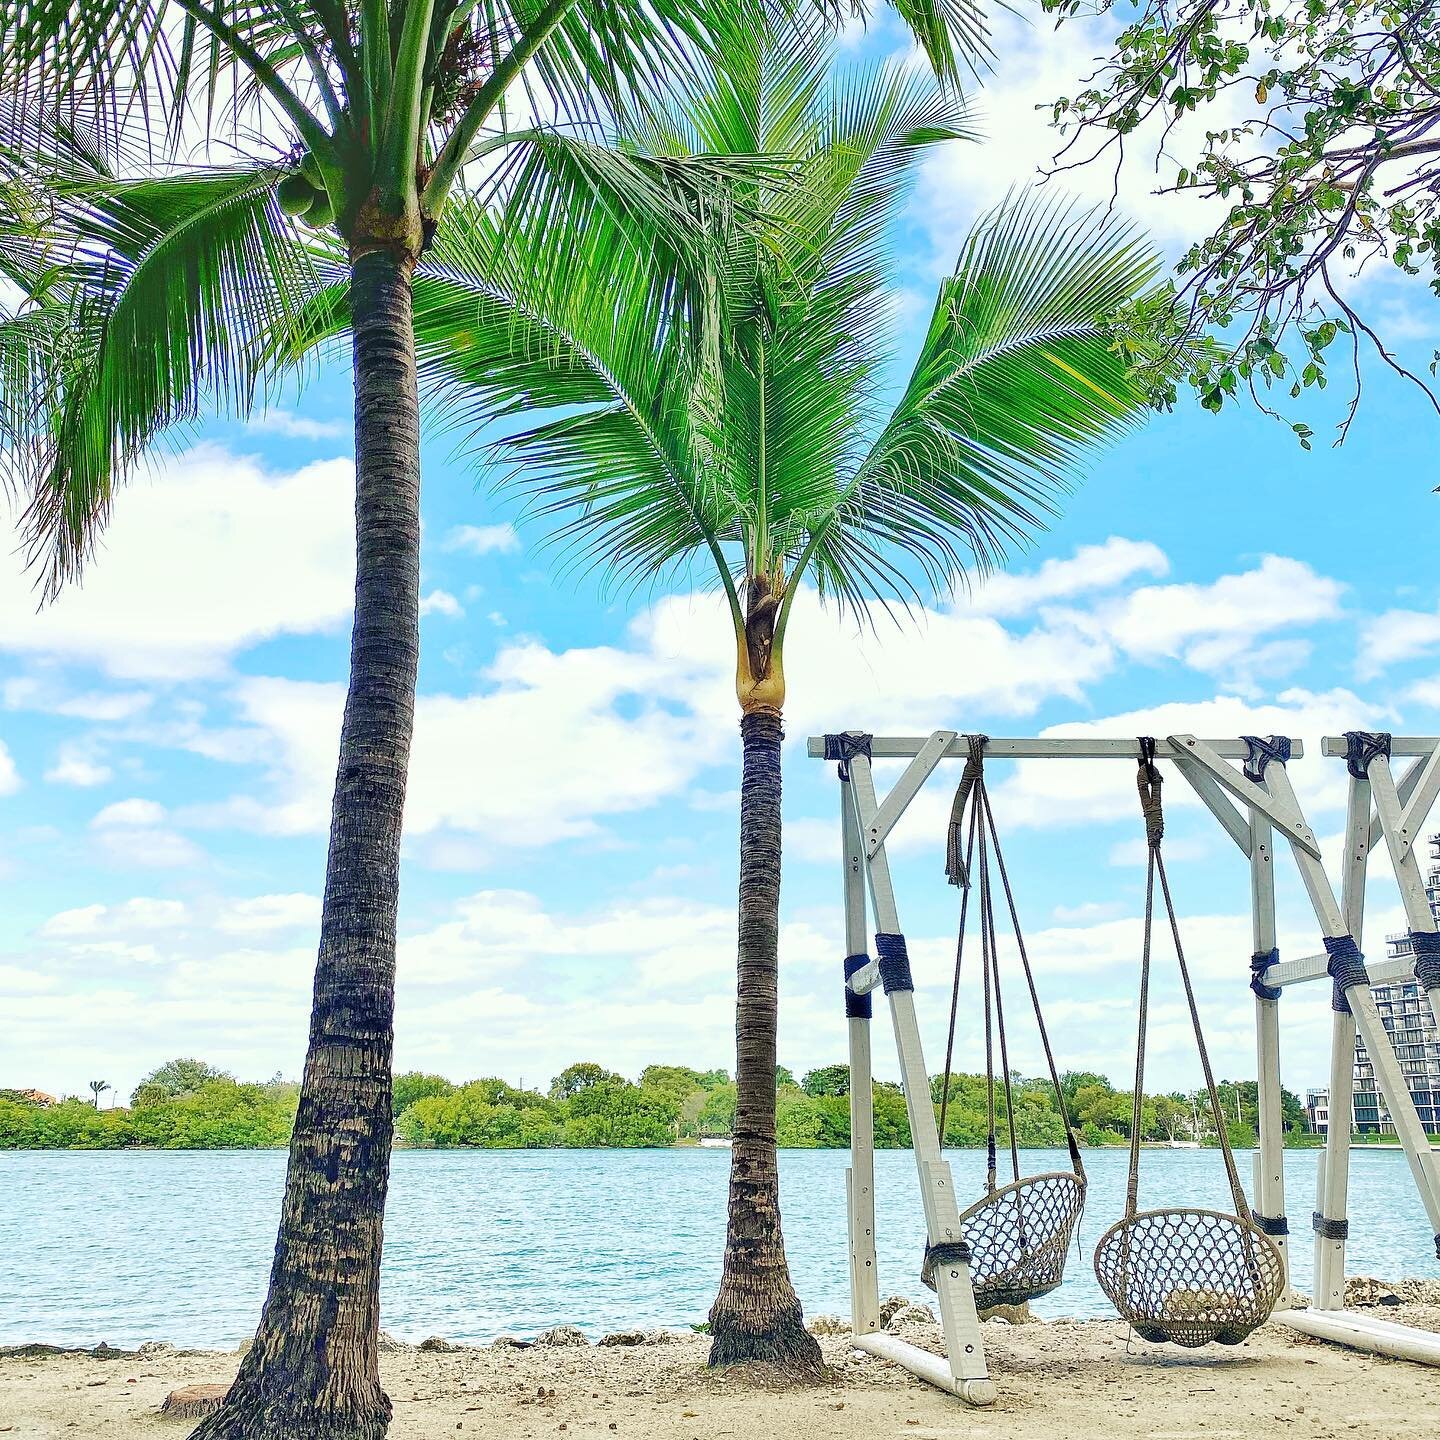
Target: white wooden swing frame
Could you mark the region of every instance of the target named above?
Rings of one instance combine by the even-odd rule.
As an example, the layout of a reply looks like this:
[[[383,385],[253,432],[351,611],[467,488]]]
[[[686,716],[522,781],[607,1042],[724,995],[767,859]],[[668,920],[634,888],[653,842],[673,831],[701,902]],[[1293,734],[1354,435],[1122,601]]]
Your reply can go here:
[[[1249,862],[1254,952],[1267,955],[1276,948],[1274,832],[1287,841],[1323,935],[1361,938],[1366,861],[1370,847],[1383,835],[1396,868],[1411,929],[1436,929],[1412,851],[1418,829],[1440,789],[1440,737],[1392,741],[1389,753],[1419,757],[1396,785],[1383,756],[1371,761],[1366,780],[1351,779],[1342,896],[1337,900],[1282,759],[1268,753],[1250,770],[1257,753],[1247,739],[1205,741],[1183,734],[1156,741],[1155,759],[1171,761]],[[1440,1365],[1440,1336],[1343,1310],[1344,1237],[1349,1154],[1351,1070],[1357,1028],[1374,1062],[1378,1089],[1391,1114],[1431,1224],[1440,1233],[1440,1156],[1432,1154],[1367,982],[1346,987],[1347,1012],[1336,1012],[1332,1030],[1331,1123],[1318,1181],[1314,1296],[1311,1310],[1278,1310],[1273,1318],[1300,1331],[1378,1353]],[[976,1406],[994,1402],[968,1264],[952,1261],[938,1265],[934,1277],[946,1352],[944,1359],[882,1331],[876,1261],[872,1045],[869,1015],[851,1014],[848,1023],[852,1140],[847,1192],[853,1344]],[[849,956],[868,955],[867,901],[878,934],[901,934],[885,840],[942,760],[968,757],[968,737],[940,729],[928,737],[879,737],[856,732],[808,740],[809,756],[836,758],[827,738],[854,751],[839,763],[846,951]],[[950,1165],[942,1155],[912,991],[898,987],[886,991],[904,1087],[929,1246],[964,1240]],[[1288,1259],[1279,1056],[1279,1004],[1255,994],[1260,1127],[1254,1179],[1255,1214]],[[1139,739],[987,739],[986,758],[1140,759]],[[1328,956],[1272,963],[1258,979],[1275,988],[1328,977]],[[870,959],[846,977],[847,993],[867,996],[883,984],[879,959]],[[876,795],[871,759],[905,759],[910,762],[882,802]],[[1383,961],[1369,966],[1369,979],[1378,981],[1409,973],[1406,962]],[[1323,753],[1346,755],[1346,740],[1329,737]],[[1300,742],[1286,741],[1280,754],[1299,757]],[[1430,991],[1430,1001],[1440,1018],[1440,991]]]

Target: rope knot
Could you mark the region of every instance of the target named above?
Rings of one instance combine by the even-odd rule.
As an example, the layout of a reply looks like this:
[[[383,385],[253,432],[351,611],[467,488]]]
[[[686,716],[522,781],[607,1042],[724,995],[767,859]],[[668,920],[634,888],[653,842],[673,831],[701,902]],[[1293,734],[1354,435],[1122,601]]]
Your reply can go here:
[[[859,756],[871,758],[871,735],[863,732],[843,732],[837,734],[828,732],[824,737],[824,760],[838,762],[838,775],[841,780],[849,780],[849,761]]]
[[[964,816],[973,791],[984,783],[984,750],[989,738],[982,734],[966,735],[967,747],[967,759],[953,800],[947,831],[946,858],[945,871],[950,885],[969,889],[969,876],[964,854]]]
[[[1164,831],[1164,821],[1161,794],[1163,779],[1155,763],[1156,743],[1153,737],[1142,737],[1138,738],[1141,753],[1137,776],[1137,786],[1142,814],[1144,818],[1148,847],[1156,851],[1160,846]]]

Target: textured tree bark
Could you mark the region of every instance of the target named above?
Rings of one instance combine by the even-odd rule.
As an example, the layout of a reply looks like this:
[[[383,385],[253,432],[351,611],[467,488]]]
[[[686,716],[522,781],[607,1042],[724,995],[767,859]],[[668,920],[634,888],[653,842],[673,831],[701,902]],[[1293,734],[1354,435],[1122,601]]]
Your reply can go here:
[[[257,1333],[222,1408],[196,1427],[192,1440],[381,1440],[392,1414],[378,1374],[379,1274],[392,1133],[391,1072],[400,843],[418,668],[419,510],[419,421],[409,261],[378,249],[352,261],[357,560],[350,682],[342,726],[308,1049],[269,1290]]]
[[[776,1088],[779,900],[781,871],[781,716],[777,709],[760,708],[742,718],[743,768],[741,794],[736,1097],[726,1245],[722,1283],[709,1317],[713,1340],[709,1363],[718,1366],[757,1361],[769,1362],[803,1378],[824,1371],[818,1343],[804,1328],[801,1306],[789,1275],[782,1235],[776,1143]]]

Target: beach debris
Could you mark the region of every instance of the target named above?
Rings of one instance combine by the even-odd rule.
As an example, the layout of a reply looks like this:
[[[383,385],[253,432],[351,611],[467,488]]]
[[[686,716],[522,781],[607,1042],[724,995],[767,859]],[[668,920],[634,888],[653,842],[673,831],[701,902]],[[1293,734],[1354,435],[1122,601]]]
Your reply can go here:
[[[540,1342],[534,1340],[524,1339],[508,1334],[502,1334],[495,1337],[491,1342],[491,1348],[508,1349],[527,1349]]]
[[[881,1302],[879,1313],[880,1322],[882,1327],[887,1328],[892,1317],[899,1311],[911,1306],[912,1302],[908,1297],[893,1295]]]
[[[219,1409],[230,1387],[228,1383],[216,1384],[201,1383],[184,1386],[170,1392],[160,1406],[159,1413],[168,1418],[191,1420],[204,1417]]]
[[[1345,1306],[1395,1306],[1407,1303],[1416,1304],[1440,1305],[1440,1280],[1413,1278],[1392,1282],[1373,1277],[1357,1276],[1346,1280],[1344,1299]]]
[[[142,1343],[138,1348],[137,1355],[150,1358],[169,1356],[176,1354],[178,1349],[172,1344],[164,1341],[153,1340]]]
[[[648,1341],[649,1332],[641,1329],[632,1329],[627,1331],[613,1332],[605,1335],[599,1340],[598,1344],[603,1347],[612,1346],[623,1346],[628,1347],[645,1345]]]
[[[532,1343],[536,1346],[549,1347],[564,1347],[587,1346],[590,1342],[582,1330],[573,1325],[565,1324],[552,1327],[536,1335]]]
[[[421,1342],[418,1347],[419,1351],[428,1352],[450,1353],[466,1348],[438,1336],[431,1336]]]
[[[935,1324],[935,1316],[929,1306],[920,1304],[907,1304],[893,1312],[885,1326],[887,1331],[898,1332],[909,1326],[927,1326]]]
[[[379,1330],[377,1346],[380,1353],[391,1353],[409,1351],[412,1347],[384,1330]]]
[[[850,1330],[849,1322],[841,1316],[832,1314],[821,1314],[810,1317],[805,1326],[811,1334],[820,1336],[849,1334]]]

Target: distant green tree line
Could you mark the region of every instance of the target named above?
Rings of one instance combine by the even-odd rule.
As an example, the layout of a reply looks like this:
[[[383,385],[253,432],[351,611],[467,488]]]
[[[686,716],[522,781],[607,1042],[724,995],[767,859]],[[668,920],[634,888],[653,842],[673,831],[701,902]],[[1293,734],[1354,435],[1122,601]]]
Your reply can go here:
[[[266,1083],[240,1083],[234,1076],[189,1058],[167,1062],[148,1075],[133,1091],[130,1106],[98,1110],[93,1102],[74,1097],[50,1105],[24,1100],[17,1091],[0,1091],[0,1149],[115,1149],[136,1147],[180,1149],[247,1149],[284,1147],[288,1144],[297,1108],[298,1086],[277,1076]]]
[[[411,1147],[532,1148],[658,1148],[729,1136],[734,1121],[735,1087],[727,1071],[668,1065],[647,1066],[635,1082],[590,1061],[565,1068],[542,1094],[492,1077],[457,1084],[444,1077],[412,1071],[395,1076],[393,1097],[397,1139]],[[269,1148],[288,1144],[299,1087],[278,1077],[261,1084],[244,1083],[200,1060],[181,1058],[158,1067],[135,1088],[129,1106],[97,1110],[89,1100],[71,1098],[52,1105],[33,1103],[14,1091],[0,1091],[0,1149]],[[783,1065],[776,1074],[778,1143],[785,1148],[844,1148],[850,1144],[849,1066],[837,1064],[811,1070],[799,1080]],[[1132,1096],[1093,1072],[1069,1072],[1061,1078],[1066,1104],[1084,1143],[1091,1145],[1120,1144],[1130,1137]],[[1146,1095],[1142,1109],[1142,1138],[1153,1141],[1215,1138],[1204,1092]],[[1015,1075],[1011,1079],[1017,1138],[1022,1147],[1058,1146],[1064,1142],[1063,1120],[1049,1081]],[[956,1074],[951,1078],[944,1139],[950,1147],[983,1146],[988,1130],[987,1090],[983,1075]],[[894,1083],[876,1080],[873,1103],[875,1142],[879,1148],[908,1148],[911,1139],[904,1095]],[[1229,1137],[1238,1145],[1254,1144],[1258,1113],[1255,1081],[1224,1082],[1219,1086]],[[1299,1141],[1304,1132],[1304,1108],[1294,1094],[1283,1090],[1284,1119],[1290,1136]],[[994,1087],[1001,1133],[1007,1133],[1003,1084]],[[940,1106],[942,1078],[932,1079],[931,1100]]]

